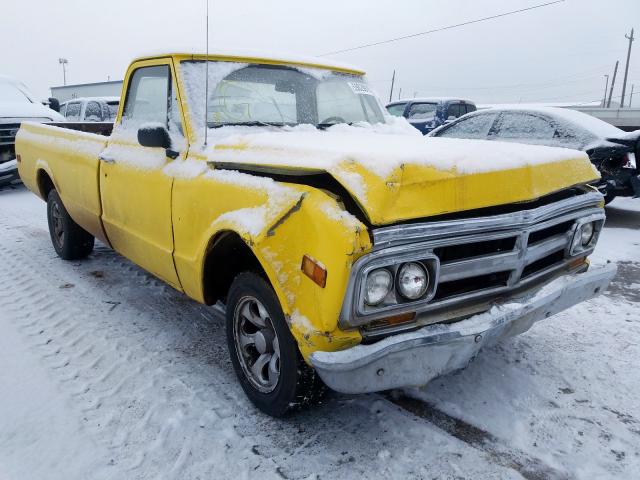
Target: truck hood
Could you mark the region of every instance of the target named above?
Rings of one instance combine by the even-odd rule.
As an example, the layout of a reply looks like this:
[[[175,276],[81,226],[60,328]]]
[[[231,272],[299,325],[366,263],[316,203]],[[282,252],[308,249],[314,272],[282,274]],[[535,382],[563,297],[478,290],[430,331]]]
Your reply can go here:
[[[0,123],[12,123],[24,120],[57,121],[64,121],[64,118],[57,112],[39,103],[17,102],[2,102],[0,105]]]
[[[486,141],[423,137],[419,134],[385,134],[366,128],[337,126],[322,132],[311,127],[253,133],[234,133],[224,136],[216,133],[215,143],[205,154],[214,167],[240,170],[262,174],[283,174],[299,178],[298,183],[304,183],[304,176],[327,172],[351,194],[373,225],[384,225],[406,220],[532,200],[572,186],[589,182],[600,177],[585,153],[568,149]]]

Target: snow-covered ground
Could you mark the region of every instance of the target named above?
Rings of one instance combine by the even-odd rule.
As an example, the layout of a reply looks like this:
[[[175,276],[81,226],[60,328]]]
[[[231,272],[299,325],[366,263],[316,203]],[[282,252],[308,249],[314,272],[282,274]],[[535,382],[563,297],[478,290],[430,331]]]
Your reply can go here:
[[[358,478],[528,478],[637,478],[640,462],[640,201],[616,200],[608,210],[609,221],[594,258],[598,261],[609,259],[620,264],[619,276],[605,295],[541,323],[526,334],[485,351],[465,371],[440,378],[421,390],[356,396],[330,394],[323,405],[280,421],[257,413],[242,393],[228,360],[220,312],[197,305],[101,245],[87,261],[65,262],[56,257],[48,236],[44,203],[22,188],[0,192],[0,480],[61,479]]]

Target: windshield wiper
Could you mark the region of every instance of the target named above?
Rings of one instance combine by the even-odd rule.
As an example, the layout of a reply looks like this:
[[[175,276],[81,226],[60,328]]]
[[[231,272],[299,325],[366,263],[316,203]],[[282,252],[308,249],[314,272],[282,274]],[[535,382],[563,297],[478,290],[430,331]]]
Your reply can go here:
[[[352,126],[353,124],[353,122],[347,122],[349,123],[341,122],[339,123],[320,123],[316,124],[316,128],[323,130],[336,125],[347,124],[345,125]]]
[[[263,126],[282,127],[288,125],[296,125],[282,122],[273,122],[251,121],[246,122],[208,122],[208,128],[219,128],[227,126]]]

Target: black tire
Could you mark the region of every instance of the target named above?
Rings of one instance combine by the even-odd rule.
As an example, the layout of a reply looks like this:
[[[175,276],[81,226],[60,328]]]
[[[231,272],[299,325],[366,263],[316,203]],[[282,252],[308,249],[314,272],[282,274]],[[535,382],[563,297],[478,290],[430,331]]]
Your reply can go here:
[[[604,199],[605,205],[609,205],[616,197],[616,195],[612,193],[608,192],[607,192],[604,197]]]
[[[56,190],[52,189],[49,193],[47,199],[47,213],[49,230],[52,243],[57,254],[64,260],[74,260],[87,257],[93,251],[95,238],[81,227],[71,218],[63,204]]]
[[[269,284],[258,274],[247,272],[238,275],[234,280],[229,291],[226,313],[226,327],[229,352],[236,374],[245,393],[258,409],[272,417],[282,417],[288,412],[318,401],[326,390],[317,373],[304,362],[298,349],[297,344],[289,329],[277,297]],[[239,334],[240,325],[246,317],[242,316],[238,310],[255,298],[266,311],[267,317],[277,337],[279,371],[276,384],[269,392],[256,386],[256,381],[250,372],[245,372],[245,368],[250,369],[250,360],[243,359],[239,343],[236,338]],[[245,355],[252,349],[249,347],[244,349]],[[264,368],[269,368],[271,364],[266,364]],[[261,354],[256,350],[256,356]]]

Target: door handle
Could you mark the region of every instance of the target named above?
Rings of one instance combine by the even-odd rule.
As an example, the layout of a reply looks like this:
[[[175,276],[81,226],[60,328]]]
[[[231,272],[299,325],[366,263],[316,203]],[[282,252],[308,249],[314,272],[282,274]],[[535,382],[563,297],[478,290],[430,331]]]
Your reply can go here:
[[[112,157],[105,155],[101,153],[99,156],[99,160],[100,160],[106,163],[111,164],[115,163],[115,159]]]

